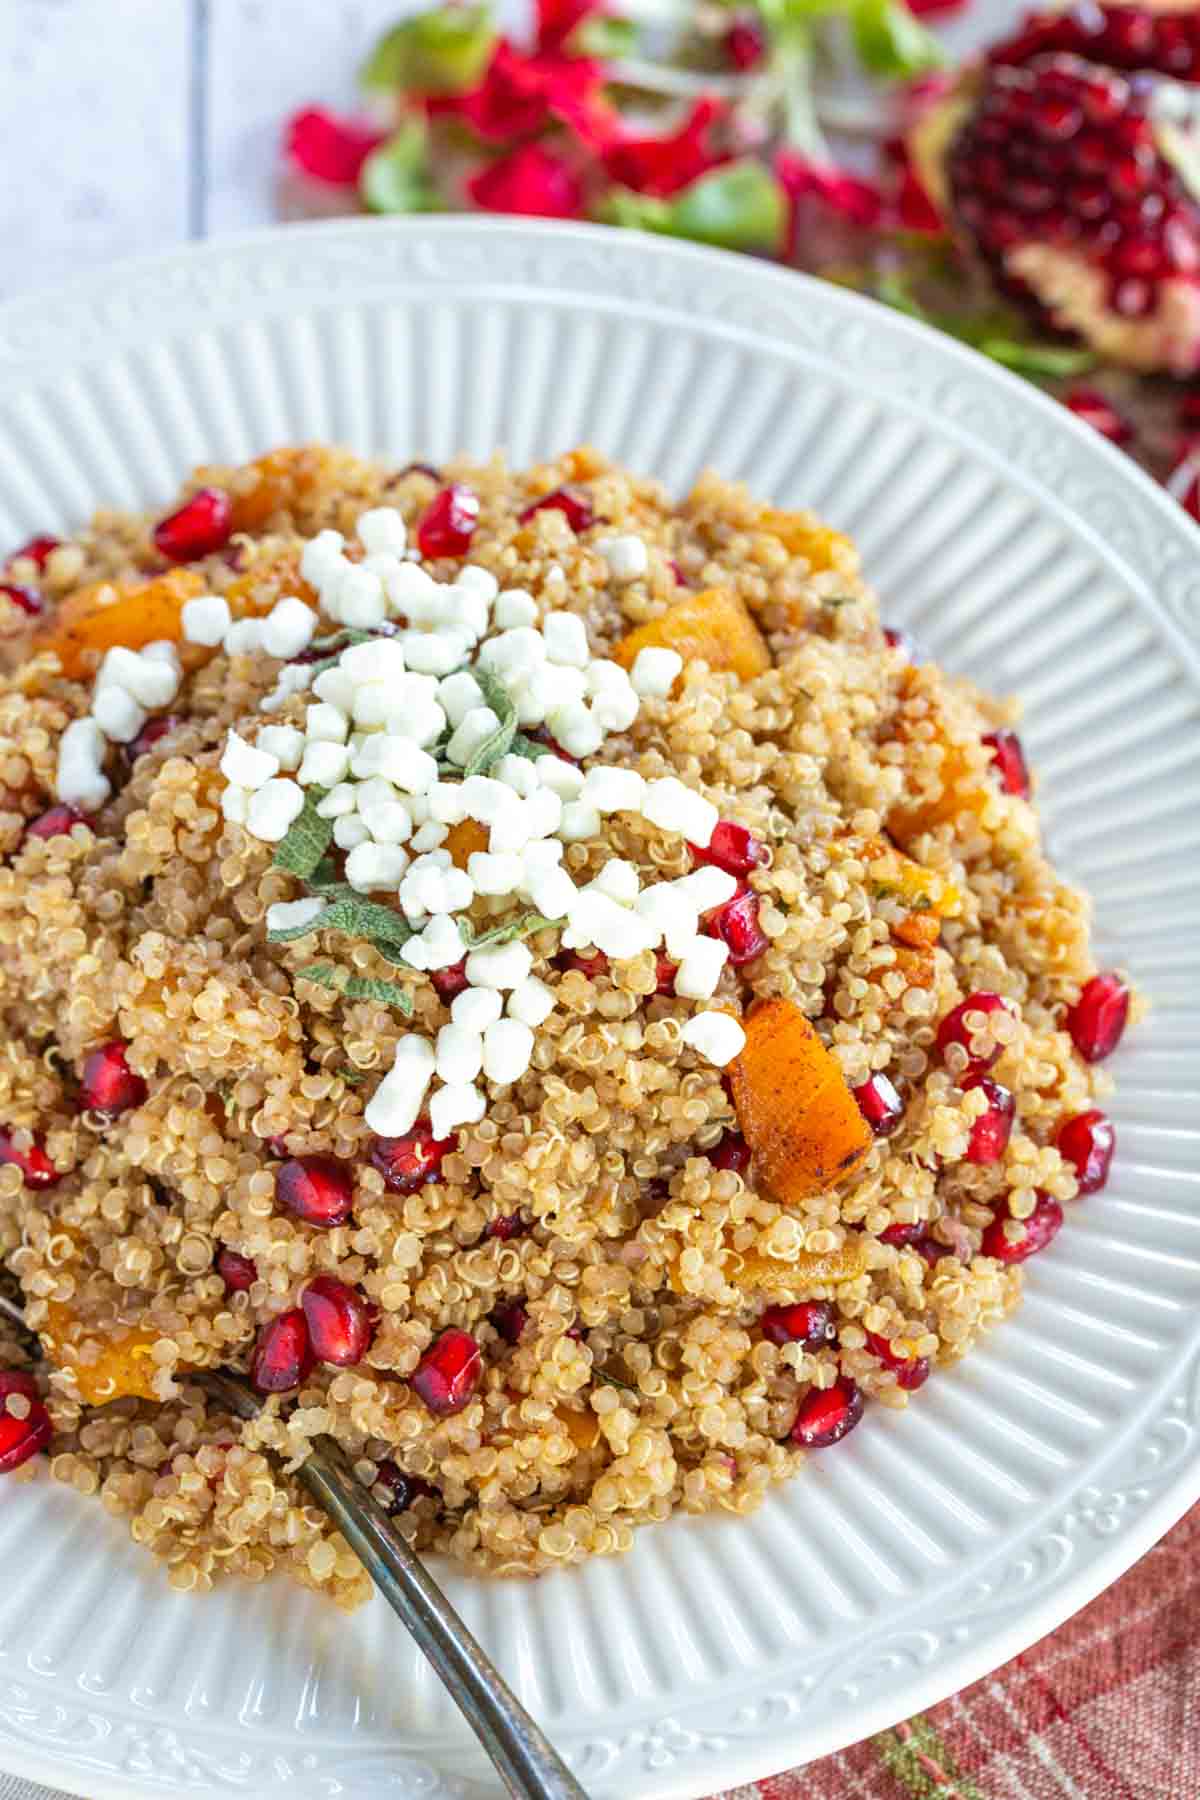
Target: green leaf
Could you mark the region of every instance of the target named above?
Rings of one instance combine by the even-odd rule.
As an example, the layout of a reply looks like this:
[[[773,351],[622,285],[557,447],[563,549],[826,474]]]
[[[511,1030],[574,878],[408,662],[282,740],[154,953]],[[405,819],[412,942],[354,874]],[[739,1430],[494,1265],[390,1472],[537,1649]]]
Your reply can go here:
[[[603,61],[619,60],[630,56],[637,49],[641,29],[635,20],[594,12],[583,19],[568,36],[566,44],[571,55],[592,58]]]
[[[776,252],[783,241],[787,218],[787,199],[781,183],[761,161],[747,158],[720,166],[689,184],[667,203],[667,223],[659,228],[669,235],[734,250]]]
[[[454,94],[466,92],[478,84],[499,38],[488,6],[452,5],[438,8],[401,21],[378,41],[360,72],[359,81],[368,92],[415,91],[425,94]]]
[[[425,129],[421,122],[413,120],[376,148],[365,160],[358,178],[358,192],[368,209],[379,214],[413,214],[440,210],[441,202],[431,177]]]
[[[1011,340],[989,336],[981,339],[976,346],[984,355],[1025,376],[1048,379],[1067,379],[1087,373],[1095,369],[1098,360],[1094,352],[1086,348]]]
[[[330,652],[310,665],[310,684],[317,676],[338,663],[342,650],[353,645],[374,640],[380,633],[358,628],[347,628],[322,638],[313,640],[309,648]]]
[[[412,1014],[413,1002],[410,991],[398,983],[382,978],[359,977],[351,976],[346,970],[330,964],[315,964],[298,972],[298,976],[339,993],[348,1000],[370,1000],[394,1006],[407,1015]]]
[[[499,722],[497,727],[472,755],[462,771],[463,780],[483,773],[511,749],[517,732],[517,712],[516,703],[504,684],[486,670],[476,667],[472,672],[481,689],[486,703],[496,715]]]
[[[945,65],[946,57],[936,39],[919,23],[903,0],[855,0],[851,14],[851,28],[858,57],[870,73],[889,78],[909,79]]]
[[[318,802],[325,797],[327,790],[312,786],[307,791],[303,808],[280,843],[273,859],[273,866],[306,880],[321,863],[333,838],[333,819],[322,819],[316,811]]]
[[[537,742],[518,731],[515,735],[509,749],[509,754],[515,754],[529,760],[535,760],[552,753],[549,745]]]
[[[310,925],[268,931],[268,941],[275,943],[290,942],[318,931],[333,930],[348,936],[363,938],[380,948],[386,945],[400,949],[414,934],[413,929],[402,916],[386,906],[355,894],[351,897],[334,899]]]
[[[561,926],[562,921],[553,921],[533,911],[476,935],[469,921],[460,918],[460,926],[463,932],[466,949],[471,950],[493,945],[501,945],[522,939],[548,927]]]

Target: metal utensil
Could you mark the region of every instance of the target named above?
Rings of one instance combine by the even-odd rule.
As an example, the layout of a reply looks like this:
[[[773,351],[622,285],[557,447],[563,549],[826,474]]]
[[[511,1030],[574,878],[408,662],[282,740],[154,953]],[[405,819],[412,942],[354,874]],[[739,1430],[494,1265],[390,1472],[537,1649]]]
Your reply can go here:
[[[514,1800],[588,1800],[586,1795],[543,1732],[515,1696],[410,1545],[355,1476],[341,1447],[329,1437],[318,1437],[295,1476],[331,1519],[361,1560],[374,1583],[428,1659],[486,1751]],[[251,1419],[260,1411],[260,1399],[243,1377],[225,1370],[189,1371],[187,1377],[237,1417]],[[22,1308],[0,1294],[0,1312],[25,1328]]]

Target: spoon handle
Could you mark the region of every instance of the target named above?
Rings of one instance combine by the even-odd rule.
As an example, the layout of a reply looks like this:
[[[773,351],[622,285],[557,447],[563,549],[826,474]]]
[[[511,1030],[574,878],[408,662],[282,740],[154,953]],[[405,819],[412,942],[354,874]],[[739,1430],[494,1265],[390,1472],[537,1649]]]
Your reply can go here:
[[[329,1439],[319,1440],[296,1476],[336,1525],[372,1576],[375,1584],[433,1666],[481,1742],[515,1800],[586,1800],[586,1795],[534,1720],[524,1709],[413,1550],[348,1467],[340,1448]]]

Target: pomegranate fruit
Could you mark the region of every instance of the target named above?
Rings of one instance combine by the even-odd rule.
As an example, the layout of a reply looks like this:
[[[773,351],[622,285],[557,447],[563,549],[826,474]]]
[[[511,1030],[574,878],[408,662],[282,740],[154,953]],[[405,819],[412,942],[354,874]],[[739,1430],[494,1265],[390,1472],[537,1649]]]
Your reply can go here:
[[[563,485],[526,506],[518,515],[519,522],[525,523],[540,511],[555,510],[563,514],[574,533],[586,532],[595,522],[595,514],[589,498]]]
[[[72,806],[60,803],[50,808],[26,826],[25,836],[45,840],[69,833],[75,823],[88,822],[84,814]]]
[[[298,1219],[313,1226],[331,1228],[343,1224],[350,1215],[353,1202],[353,1183],[350,1171],[345,1164],[330,1156],[315,1154],[288,1159],[279,1166],[275,1178],[276,1199],[281,1207]]]
[[[1000,1160],[1007,1148],[1011,1135],[1015,1111],[1015,1097],[1009,1089],[982,1074],[965,1082],[963,1091],[982,1090],[988,1102],[987,1110],[972,1121],[965,1158],[969,1163],[986,1165]]]
[[[30,1372],[22,1370],[0,1371],[0,1473],[7,1473],[18,1468],[47,1445],[52,1435],[52,1428],[48,1413],[40,1397],[36,1381]],[[9,1395],[19,1395],[28,1402],[28,1410],[22,1418],[8,1412],[5,1404]]]
[[[160,553],[171,563],[185,563],[205,557],[221,549],[232,535],[233,509],[229,496],[222,490],[215,488],[202,488],[192,495],[174,512],[159,522],[153,533],[153,540]]]
[[[1116,1142],[1113,1124],[1106,1114],[1098,1109],[1092,1109],[1068,1119],[1060,1128],[1056,1140],[1057,1147],[1065,1160],[1073,1166],[1078,1180],[1080,1196],[1095,1192],[1106,1186]]]
[[[801,1448],[816,1449],[827,1447],[839,1441],[861,1421],[864,1403],[862,1394],[856,1383],[844,1376],[838,1378],[830,1389],[810,1389],[801,1402],[790,1435],[791,1441]]]
[[[1184,81],[1200,81],[1200,17],[1193,8],[1161,9],[1144,4],[1098,4],[1094,0],[1055,11],[1029,13],[1011,37],[992,47],[988,54],[990,62],[1021,65],[1048,53],[1068,53],[1123,71],[1154,70]]]
[[[903,1355],[894,1350],[891,1341],[877,1334],[866,1332],[867,1346],[873,1355],[896,1375],[896,1385],[907,1391],[914,1391],[920,1388],[930,1376],[932,1366],[929,1358]]]
[[[315,1362],[305,1316],[301,1309],[294,1308],[275,1317],[262,1327],[255,1344],[250,1363],[250,1379],[255,1388],[261,1393],[283,1393],[300,1386],[311,1372]]]
[[[23,1149],[17,1149],[12,1135],[8,1130],[0,1129],[0,1164],[13,1165],[20,1169],[24,1185],[32,1190],[44,1190],[55,1186],[62,1178],[64,1172],[57,1169],[48,1156],[40,1139],[35,1137],[31,1145]]]
[[[95,1112],[110,1119],[143,1103],[147,1097],[148,1089],[145,1080],[130,1069],[126,1056],[127,1047],[123,1042],[114,1041],[89,1053],[83,1064],[79,1100],[81,1110]]]
[[[330,1275],[320,1274],[307,1284],[301,1295],[301,1305],[313,1353],[318,1360],[339,1367],[352,1367],[359,1363],[369,1348],[375,1332],[378,1311],[354,1288]]]
[[[482,1368],[479,1346],[470,1334],[456,1327],[443,1332],[428,1349],[411,1377],[411,1385],[430,1411],[439,1417],[459,1413],[470,1401],[480,1381]]]
[[[1057,1234],[1063,1223],[1062,1206],[1049,1195],[1039,1192],[1034,1212],[1023,1221],[1024,1235],[1018,1242],[1010,1242],[1004,1230],[1005,1223],[1010,1216],[1006,1207],[997,1213],[991,1224],[984,1231],[980,1252],[1008,1264],[1021,1263],[1047,1246]]]
[[[410,1509],[418,1497],[431,1495],[434,1491],[425,1481],[402,1470],[389,1458],[377,1464],[376,1478],[372,1486],[373,1495],[390,1517]]]
[[[714,865],[739,878],[743,878],[767,861],[767,847],[759,837],[748,828],[733,821],[723,819],[718,821],[708,845],[703,847],[690,842],[688,847],[696,862]]]
[[[852,1090],[855,1100],[875,1137],[888,1137],[898,1128],[904,1113],[904,1104],[894,1085],[886,1074],[879,1072]]]
[[[42,612],[44,603],[40,595],[35,589],[20,584],[4,582],[0,584],[0,593],[27,616],[35,617]]]
[[[224,1246],[218,1252],[215,1261],[215,1267],[229,1292],[247,1291],[257,1279],[258,1271],[254,1260]]]
[[[516,1301],[501,1304],[495,1307],[490,1316],[490,1321],[499,1335],[512,1345],[517,1345],[528,1323],[528,1312],[524,1305]]]
[[[1014,731],[1001,729],[983,736],[982,742],[993,751],[993,770],[1004,793],[1026,799],[1030,797],[1031,787],[1029,774],[1020,739]]]
[[[417,528],[417,542],[422,556],[431,560],[446,557],[461,557],[468,552],[479,517],[479,498],[472,490],[462,485],[456,484],[439,491],[422,515]]]
[[[714,1147],[706,1153],[714,1168],[721,1170],[729,1170],[744,1176],[749,1167],[752,1155],[751,1148],[742,1133],[728,1129]]]
[[[729,947],[729,963],[735,967],[740,967],[754,960],[768,948],[769,941],[760,924],[760,897],[750,889],[746,889],[708,916],[704,929],[707,933],[720,938]]]
[[[1076,1004],[1068,1011],[1066,1024],[1077,1052],[1086,1062],[1093,1063],[1104,1059],[1115,1049],[1123,1034],[1127,1021],[1130,999],[1129,988],[1118,974],[1110,971],[1096,975],[1086,983]]]
[[[969,1059],[964,1075],[973,1076],[985,1073],[999,1058],[1002,1046],[993,1040],[986,1049],[977,1049],[975,1032],[967,1021],[973,1015],[989,1015],[1001,1010],[1012,1010],[1010,1004],[997,994],[987,990],[980,990],[971,994],[944,1016],[938,1029],[936,1047],[943,1056],[950,1044],[957,1044],[966,1050]]]
[[[439,997],[447,1007],[468,985],[465,956],[461,961],[449,967],[430,972],[430,981]]]
[[[765,1337],[774,1344],[800,1343],[806,1350],[816,1350],[835,1341],[836,1335],[832,1305],[822,1301],[768,1306],[760,1317],[760,1327]]]
[[[372,1141],[369,1156],[371,1164],[383,1177],[388,1188],[395,1192],[411,1192],[424,1185],[442,1181],[441,1166],[444,1157],[457,1146],[457,1135],[440,1140],[435,1138],[427,1120],[419,1120],[413,1129],[402,1136],[394,1138],[375,1137]]]

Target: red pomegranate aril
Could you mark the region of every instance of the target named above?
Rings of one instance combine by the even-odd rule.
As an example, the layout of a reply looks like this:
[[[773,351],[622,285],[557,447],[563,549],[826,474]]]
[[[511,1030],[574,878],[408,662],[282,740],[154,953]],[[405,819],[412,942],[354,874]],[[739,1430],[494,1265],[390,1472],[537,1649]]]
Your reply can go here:
[[[490,1321],[500,1336],[511,1345],[517,1345],[528,1323],[528,1311],[519,1301],[497,1305],[490,1314]]]
[[[411,1385],[430,1411],[438,1416],[448,1416],[462,1410],[469,1402],[478,1386],[482,1371],[479,1346],[470,1334],[456,1327],[443,1332],[424,1354],[411,1378]]]
[[[904,1113],[904,1103],[888,1075],[878,1072],[866,1082],[852,1089],[854,1097],[874,1136],[888,1137],[898,1128]]]
[[[999,1161],[1006,1151],[1011,1135],[1015,1111],[1015,1097],[1009,1089],[985,1076],[978,1076],[964,1083],[964,1091],[982,1089],[988,1101],[987,1111],[972,1121],[965,1158],[969,1163],[985,1165]]]
[[[382,1175],[388,1188],[394,1192],[412,1192],[424,1185],[442,1181],[441,1165],[446,1155],[457,1146],[456,1134],[440,1141],[433,1136],[428,1120],[419,1120],[410,1132],[395,1138],[376,1137],[372,1141],[369,1155],[372,1166]]]
[[[754,14],[750,13],[736,18],[725,33],[724,42],[730,61],[737,70],[745,72],[758,67],[766,56],[767,42],[761,23]]]
[[[589,980],[595,980],[607,971],[609,964],[609,959],[602,951],[595,951],[590,957],[576,951],[570,951],[560,956],[558,963],[564,972],[577,971],[585,975]]]
[[[97,1113],[111,1119],[143,1103],[148,1094],[147,1082],[129,1068],[126,1055],[127,1046],[123,1042],[114,1041],[91,1052],[85,1059],[81,1076],[80,1109]]]
[[[667,565],[670,570],[677,585],[690,590],[691,584],[678,561],[674,559],[669,559]]]
[[[906,662],[915,664],[919,659],[919,651],[916,642],[909,633],[897,627],[883,626],[883,633],[886,644],[891,649],[901,652]]]
[[[430,980],[438,996],[447,1006],[468,987],[465,956],[461,961],[447,968],[431,971]]]
[[[478,522],[480,504],[478,497],[470,488],[456,484],[440,491],[429,504],[418,523],[417,542],[422,556],[431,560],[446,557],[461,557],[468,551]]]
[[[1130,998],[1129,988],[1117,973],[1110,971],[1096,975],[1085,984],[1078,1001],[1068,1012],[1066,1024],[1076,1050],[1085,1061],[1093,1063],[1104,1059],[1115,1049],[1123,1034],[1127,1021]]]
[[[1129,443],[1134,435],[1133,427],[1099,390],[1084,386],[1071,389],[1063,398],[1063,404],[1079,418],[1111,442],[1119,446]],[[1107,210],[1107,193],[1101,184],[1097,182],[1100,192],[1098,203],[1101,213]],[[1076,207],[1080,209],[1081,197],[1077,189],[1075,201]],[[1082,196],[1085,211],[1088,197]]]
[[[915,1246],[926,1235],[928,1227],[924,1222],[907,1224],[897,1222],[887,1227],[880,1235],[880,1242],[897,1247]]]
[[[736,968],[754,960],[768,948],[769,941],[762,929],[759,918],[760,900],[756,893],[748,889],[710,915],[705,928],[708,933],[722,939],[729,948],[729,962]]]
[[[709,844],[705,848],[690,842],[688,847],[696,862],[714,865],[741,879],[766,862],[768,853],[765,844],[749,828],[732,821],[723,819],[718,821]]]
[[[781,1346],[790,1343],[799,1343],[807,1350],[816,1350],[833,1342],[836,1336],[832,1306],[825,1302],[812,1301],[792,1304],[774,1305],[765,1309],[760,1319],[761,1332],[772,1343]]]
[[[85,815],[72,806],[60,803],[50,808],[26,826],[25,836],[45,840],[69,833],[76,823],[86,822]]]
[[[11,1472],[29,1460],[49,1443],[52,1433],[52,1426],[45,1406],[38,1394],[36,1384],[24,1371],[5,1371],[0,1374],[0,1474]],[[22,1418],[9,1413],[3,1405],[9,1393],[19,1394],[29,1401],[28,1412]]]
[[[378,1464],[372,1490],[377,1501],[389,1516],[395,1516],[409,1509],[419,1497],[431,1495],[434,1491],[425,1481],[402,1470],[390,1459],[386,1459]]]
[[[1017,734],[1007,729],[984,735],[982,742],[994,752],[993,771],[999,778],[1001,788],[1004,793],[1028,799],[1030,795],[1030,778],[1021,743]]]
[[[1006,1207],[984,1231],[980,1252],[1008,1264],[1021,1263],[1047,1246],[1057,1234],[1063,1223],[1063,1211],[1058,1201],[1039,1191],[1033,1213],[1022,1222],[1026,1235],[1017,1243],[1008,1241],[1004,1227],[1010,1216]]]
[[[675,981],[678,971],[678,964],[662,953],[656,955],[656,986],[654,991],[657,996],[672,996],[675,990]]]
[[[975,1054],[971,1048],[971,1034],[966,1023],[967,1015],[974,1013],[990,1014],[1001,1010],[1010,1011],[1009,1003],[996,993],[984,989],[971,994],[945,1015],[939,1027],[936,1042],[937,1050],[943,1055],[951,1044],[960,1045],[967,1053],[969,1060],[963,1075],[971,1076],[985,1073],[1000,1056],[1002,1047],[998,1042],[984,1055]]]
[[[800,1404],[790,1435],[791,1441],[799,1447],[807,1449],[827,1448],[839,1441],[861,1421],[864,1405],[862,1393],[856,1383],[843,1375],[827,1390],[810,1389]]]
[[[301,1308],[294,1308],[273,1318],[260,1331],[250,1360],[250,1378],[254,1387],[261,1393],[284,1393],[299,1387],[313,1369],[315,1362],[305,1316]]]
[[[332,1228],[343,1224],[350,1215],[353,1202],[353,1183],[350,1171],[345,1164],[328,1155],[314,1154],[289,1159],[280,1165],[275,1176],[276,1199],[281,1207],[301,1221],[317,1227]]]
[[[895,1353],[889,1340],[877,1334],[866,1332],[867,1348],[886,1366],[896,1374],[896,1386],[907,1391],[915,1391],[923,1385],[931,1373],[931,1363],[927,1357],[905,1356]]]
[[[743,1176],[751,1163],[752,1151],[744,1136],[739,1132],[728,1129],[714,1147],[706,1153],[715,1169],[731,1171]]]
[[[63,1172],[57,1169],[48,1156],[40,1139],[35,1137],[33,1143],[27,1148],[19,1149],[15,1146],[12,1134],[6,1129],[0,1129],[0,1164],[17,1166],[21,1172],[24,1185],[32,1190],[43,1190],[53,1187],[62,1179]]]
[[[37,591],[29,587],[12,583],[0,583],[0,593],[22,612],[29,616],[37,616],[42,612],[44,603]]]
[[[132,763],[151,750],[154,746],[184,723],[183,719],[176,715],[161,715],[150,719],[133,740],[124,747],[124,754],[128,762]]]
[[[354,1288],[330,1275],[321,1274],[308,1283],[301,1296],[301,1307],[307,1325],[311,1349],[318,1360],[339,1367],[351,1367],[359,1364],[369,1348],[375,1332],[377,1310]]]
[[[39,573],[43,572],[51,553],[60,546],[61,540],[49,535],[43,534],[33,537],[13,551],[9,559],[9,565],[19,560],[29,560],[34,564]]]
[[[595,514],[589,498],[563,485],[526,506],[518,515],[519,522],[524,523],[541,511],[555,510],[562,513],[573,531],[578,534],[590,528],[595,522]]]
[[[247,1291],[257,1279],[258,1273],[254,1260],[227,1247],[222,1247],[216,1258],[215,1267],[229,1292]]]
[[[1099,1109],[1092,1109],[1068,1119],[1061,1127],[1056,1138],[1057,1147],[1064,1158],[1076,1171],[1080,1196],[1098,1191],[1106,1185],[1115,1148],[1115,1129],[1107,1115]]]
[[[528,730],[526,734],[531,740],[545,746],[555,756],[573,766],[579,767],[582,759],[569,753],[548,730],[545,726],[538,726]]]
[[[209,556],[224,547],[232,533],[233,509],[229,496],[221,489],[202,488],[156,526],[153,535],[154,546],[172,563],[185,563]]]

